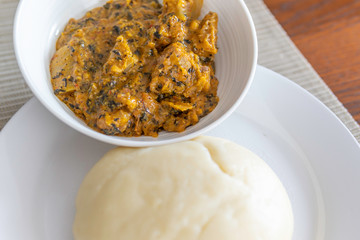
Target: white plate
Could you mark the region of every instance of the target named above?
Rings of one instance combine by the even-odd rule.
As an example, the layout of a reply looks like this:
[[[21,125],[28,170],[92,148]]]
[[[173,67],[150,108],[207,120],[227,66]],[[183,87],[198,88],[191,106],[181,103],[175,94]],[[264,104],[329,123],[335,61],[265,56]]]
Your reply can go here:
[[[360,147],[348,130],[326,107],[307,92],[285,78],[262,67],[258,67],[253,86],[238,110],[228,119],[208,134],[230,139],[252,150],[265,160],[279,176],[288,192],[293,206],[295,221],[294,240],[336,240],[345,240],[360,239],[359,223],[360,209]],[[72,239],[71,227],[75,211],[74,203],[77,190],[85,174],[101,156],[114,146],[94,140],[73,130],[58,120],[45,109],[36,99],[32,99],[17,113],[0,134],[0,239],[23,240],[41,240],[45,239],[58,240]]]

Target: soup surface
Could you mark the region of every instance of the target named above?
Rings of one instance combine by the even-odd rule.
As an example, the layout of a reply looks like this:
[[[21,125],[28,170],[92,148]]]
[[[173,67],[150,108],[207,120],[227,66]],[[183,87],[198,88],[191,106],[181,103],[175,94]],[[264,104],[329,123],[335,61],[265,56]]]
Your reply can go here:
[[[218,81],[215,76],[214,58],[217,51],[217,13],[210,12],[201,20],[196,20],[200,7],[192,0],[163,0],[163,7],[155,0],[116,0],[107,2],[104,6],[92,9],[78,20],[70,19],[57,41],[55,53],[50,64],[51,78],[54,94],[91,128],[108,135],[131,136],[157,136],[160,131],[169,131],[182,132],[189,126],[196,124],[200,118],[213,111],[218,102],[217,91]]]

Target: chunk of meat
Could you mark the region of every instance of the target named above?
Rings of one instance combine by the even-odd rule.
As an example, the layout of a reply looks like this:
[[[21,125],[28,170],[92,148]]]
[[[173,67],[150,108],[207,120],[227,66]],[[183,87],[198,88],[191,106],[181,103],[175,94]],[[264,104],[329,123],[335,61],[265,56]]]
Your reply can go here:
[[[194,52],[203,57],[207,57],[215,55],[217,52],[217,45],[216,47],[217,39],[217,30],[218,18],[217,14],[213,12],[209,12],[204,18],[201,22],[199,28],[194,32],[195,41],[193,41],[193,44]]]
[[[72,54],[72,50],[71,46],[65,45],[56,52],[51,61],[50,69],[53,87],[55,94],[62,94],[71,92],[75,91],[75,88],[73,79],[73,73],[76,63],[74,58]]]
[[[152,79],[150,83],[150,87],[151,91],[160,94],[183,94],[186,98],[203,90],[206,91],[210,88],[210,71],[208,67],[200,65],[199,59],[193,52],[188,52],[185,46],[178,42],[168,46],[159,57],[158,62],[152,74]]]
[[[111,51],[110,57],[104,66],[104,70],[105,74],[110,75],[119,76],[125,72],[131,67],[139,61],[138,57],[132,52],[128,43],[127,42],[126,38],[124,36],[120,35],[116,40],[115,46],[114,47]]]
[[[160,16],[160,22],[154,26],[150,30],[149,28],[148,34],[155,43],[157,48],[161,50],[164,46],[165,47],[170,44],[175,42],[182,41],[187,36],[188,32],[186,25],[186,22],[177,17],[174,13],[171,13]]]
[[[195,19],[199,17],[201,9],[203,4],[203,0],[163,0],[164,9],[163,12],[168,13],[173,12],[171,13],[175,13],[178,18],[184,21],[185,21],[189,18],[191,18]]]

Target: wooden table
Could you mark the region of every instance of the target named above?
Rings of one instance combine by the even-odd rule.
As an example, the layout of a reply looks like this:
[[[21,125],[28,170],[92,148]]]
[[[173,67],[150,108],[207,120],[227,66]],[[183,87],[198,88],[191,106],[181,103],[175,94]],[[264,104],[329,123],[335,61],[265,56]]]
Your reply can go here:
[[[360,125],[360,0],[263,0],[299,49],[312,65],[314,68],[352,115]]]

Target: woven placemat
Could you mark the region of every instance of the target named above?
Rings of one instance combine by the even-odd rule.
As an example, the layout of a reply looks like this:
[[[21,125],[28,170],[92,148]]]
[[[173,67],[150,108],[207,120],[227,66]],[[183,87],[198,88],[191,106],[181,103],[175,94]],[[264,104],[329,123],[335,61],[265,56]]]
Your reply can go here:
[[[307,61],[293,43],[265,5],[262,0],[245,0],[253,17],[257,31],[259,46],[259,64],[275,71],[289,78],[313,94],[332,110],[343,122],[348,128],[360,143],[360,127]],[[13,20],[18,0],[0,0],[0,130],[16,111],[28,100],[32,97],[32,94],[24,81],[20,72],[15,58],[12,41],[12,36]]]
[[[0,0],[0,130],[6,123],[22,105],[32,97],[32,94],[22,77],[14,54],[12,37],[13,21],[18,1],[10,0]]]

